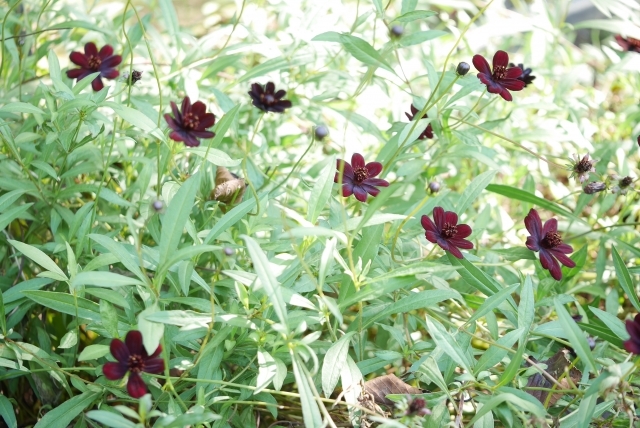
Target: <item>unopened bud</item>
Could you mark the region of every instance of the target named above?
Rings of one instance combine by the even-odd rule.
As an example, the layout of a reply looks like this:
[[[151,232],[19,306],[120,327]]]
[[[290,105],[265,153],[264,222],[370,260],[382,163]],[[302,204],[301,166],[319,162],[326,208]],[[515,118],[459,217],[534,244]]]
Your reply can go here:
[[[457,75],[462,76],[466,75],[469,71],[470,70],[470,66],[468,63],[464,62],[460,62],[457,67],[456,70]]]
[[[605,183],[601,182],[592,182],[587,184],[584,188],[584,192],[587,194],[593,194],[604,191],[607,187]]]
[[[321,140],[325,138],[329,133],[329,132],[328,128],[324,125],[320,125],[315,128],[315,135],[316,139]]]
[[[233,249],[229,247],[225,247],[224,250],[223,250],[226,256],[232,256],[234,254],[234,250]]]
[[[439,192],[440,188],[440,184],[437,182],[433,181],[429,183],[429,190],[432,192],[430,193],[435,193]]]
[[[158,200],[155,200],[152,205],[154,210],[157,212],[159,212],[164,208],[164,204],[162,201]]]
[[[393,38],[394,37],[401,37],[403,34],[404,30],[402,26],[396,24],[392,26],[390,31]]]

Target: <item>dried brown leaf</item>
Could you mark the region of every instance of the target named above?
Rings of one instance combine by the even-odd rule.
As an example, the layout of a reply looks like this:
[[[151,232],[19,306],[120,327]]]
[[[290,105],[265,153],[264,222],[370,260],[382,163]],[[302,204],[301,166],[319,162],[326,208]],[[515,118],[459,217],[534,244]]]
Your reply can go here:
[[[220,166],[217,167],[215,182],[216,186],[211,193],[211,198],[226,204],[233,204],[241,201],[246,187],[245,180],[230,172],[227,168]]]
[[[561,349],[549,359],[538,363],[547,365],[546,372],[557,380],[568,370],[568,376],[574,385],[578,383],[582,377],[582,373],[574,367],[569,368],[571,364],[568,358],[569,351],[566,349]],[[528,379],[527,387],[547,388],[550,389],[556,384],[540,373],[536,373]],[[537,390],[527,390],[528,393],[544,404],[551,391]],[[559,392],[553,394],[549,400],[549,406],[553,406],[565,393]],[[559,382],[563,389],[570,389],[573,387],[565,375]]]
[[[389,374],[369,380],[364,385],[366,392],[372,395],[376,404],[383,404],[389,406],[393,406],[394,402],[386,397],[386,395],[393,394],[421,394],[422,390],[409,385],[404,382],[394,374]]]

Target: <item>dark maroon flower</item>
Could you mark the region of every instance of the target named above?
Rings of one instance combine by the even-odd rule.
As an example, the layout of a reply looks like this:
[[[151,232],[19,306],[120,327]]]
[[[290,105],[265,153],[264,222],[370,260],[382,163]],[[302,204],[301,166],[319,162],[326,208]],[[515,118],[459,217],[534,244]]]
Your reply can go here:
[[[493,58],[493,71],[484,57],[477,54],[473,56],[473,65],[481,72],[477,75],[481,82],[487,86],[488,92],[498,94],[507,101],[512,101],[512,97],[509,90],[516,91],[522,90],[525,86],[525,82],[518,79],[522,74],[523,70],[518,67],[512,67],[508,68],[509,61],[508,54],[504,51],[498,50]]]
[[[633,320],[626,320],[626,328],[630,336],[630,339],[624,342],[624,348],[629,352],[635,354],[640,354],[640,314],[637,314]]]
[[[251,91],[247,92],[251,96],[253,105],[266,112],[270,112],[283,113],[286,108],[290,108],[292,105],[291,101],[281,99],[286,95],[286,91],[284,90],[275,91],[275,84],[272,82],[268,82],[264,87],[256,82],[251,85]]]
[[[530,68],[525,68],[523,64],[521,63],[517,64],[517,66],[510,62],[509,67],[517,67],[521,69],[522,73],[520,77],[518,77],[518,81],[519,79],[525,83],[525,87],[532,83],[536,78],[536,76],[532,75],[532,69]]]
[[[422,139],[433,138],[433,130],[431,125],[430,123],[420,135],[417,139]],[[411,122],[415,116],[419,111],[419,110],[412,105],[410,106],[411,114],[405,112],[405,114],[408,118]],[[422,118],[428,118],[427,114],[424,114]]]
[[[465,239],[472,233],[472,229],[467,224],[458,224],[458,215],[450,211],[446,211],[441,207],[435,207],[433,211],[434,222],[428,216],[423,215],[421,219],[421,223],[426,232],[424,233],[427,240],[433,243],[437,243],[442,249],[449,252],[458,259],[462,259],[463,256],[459,249],[473,249],[473,243]]]
[[[187,147],[196,147],[200,145],[198,138],[212,138],[216,134],[205,129],[214,126],[216,119],[214,113],[206,113],[206,105],[199,100],[192,105],[189,97],[185,97],[182,103],[182,112],[179,111],[176,104],[172,101],[171,106],[174,117],[168,114],[164,115],[165,119],[170,127],[173,131],[168,136],[175,141],[184,142]]]
[[[339,184],[340,176],[340,170],[343,169],[342,184],[342,193],[345,198],[354,194],[356,199],[362,202],[366,202],[367,197],[367,193],[375,197],[381,191],[376,187],[388,187],[389,183],[386,180],[375,178],[382,171],[383,167],[381,163],[377,162],[370,162],[366,164],[362,155],[358,153],[352,155],[351,164],[341,159],[337,159],[337,166],[338,172],[335,173],[334,182]]]
[[[114,68],[121,63],[122,59],[120,55],[113,55],[113,47],[107,44],[99,51],[94,43],[89,42],[85,44],[84,54],[77,52],[72,52],[69,57],[72,62],[81,68],[68,70],[66,73],[69,78],[74,79],[81,80],[91,74],[99,71],[101,73],[92,82],[92,87],[94,91],[100,91],[104,86],[101,78],[114,79],[119,76],[119,71]]]
[[[615,38],[618,44],[626,51],[636,52],[640,53],[640,40],[631,37],[625,38],[619,35],[616,35]]]
[[[117,380],[123,378],[127,372],[130,372],[127,384],[127,390],[130,396],[134,398],[139,398],[146,394],[148,390],[139,372],[143,372],[158,374],[164,372],[164,360],[161,358],[155,358],[163,351],[160,344],[153,354],[149,356],[142,342],[142,335],[139,331],[133,330],[127,333],[124,344],[120,339],[112,339],[110,346],[111,354],[116,358],[117,362],[109,362],[103,365],[103,372],[106,377],[111,380]]]
[[[539,215],[535,209],[531,209],[524,220],[526,228],[531,235],[526,239],[526,247],[533,251],[540,252],[540,261],[543,268],[549,270],[553,278],[559,281],[562,277],[561,267],[558,261],[567,267],[571,268],[575,267],[575,262],[565,255],[573,252],[573,248],[569,244],[564,244],[559,233],[557,231],[557,220],[554,218],[547,220],[543,226]]]

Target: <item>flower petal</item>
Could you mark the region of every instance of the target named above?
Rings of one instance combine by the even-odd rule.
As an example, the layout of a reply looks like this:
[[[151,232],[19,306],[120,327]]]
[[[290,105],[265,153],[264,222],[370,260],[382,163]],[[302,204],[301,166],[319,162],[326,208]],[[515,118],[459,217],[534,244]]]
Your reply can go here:
[[[292,102],[288,100],[280,100],[273,106],[276,107],[281,110],[279,111],[281,112],[288,108],[291,108],[292,106]]]
[[[171,115],[167,113],[168,114],[164,114],[164,117],[168,125],[172,130],[176,130],[180,129],[180,128],[174,119]]]
[[[262,85],[261,85],[257,83],[254,83],[251,85],[251,89],[254,95],[258,97],[265,92],[263,88]]]
[[[625,325],[626,325],[626,329],[629,334],[631,337],[631,339],[635,341],[640,342],[640,324],[634,321],[630,320],[626,320]]]
[[[102,90],[104,87],[104,85],[100,77],[101,76],[97,76],[92,82],[92,89],[97,92],[98,91]]]
[[[285,96],[287,92],[287,91],[280,89],[282,90],[278,90],[274,95],[274,98],[278,100],[279,100]]]
[[[348,197],[352,195],[354,191],[354,185],[350,182],[348,183],[343,183],[342,188],[342,193],[343,197]]]
[[[543,238],[542,229],[542,223],[538,213],[535,209],[530,209],[528,214],[524,220],[525,226],[527,230],[536,242],[536,244]]]
[[[535,252],[539,251],[539,247],[538,243],[533,236],[529,236],[528,238],[527,236],[526,244],[527,248]]]
[[[557,258],[560,263],[569,268],[572,268],[576,266],[575,262],[564,254],[564,253],[556,251],[555,247],[554,249],[548,250],[553,256]]]
[[[442,230],[444,226],[445,212],[443,208],[441,207],[435,207],[433,211],[434,222],[436,226],[436,230],[438,233]]]
[[[210,113],[207,113],[202,116],[200,116],[200,122],[198,128],[198,130],[203,130],[210,127],[214,125],[215,123],[216,118],[214,114]]]
[[[556,252],[560,252],[565,254],[569,254],[573,252],[573,248],[569,245],[564,243],[559,245],[552,249]]]
[[[75,64],[83,68],[89,68],[89,65],[87,57],[83,54],[79,52],[72,52],[69,56],[70,60]]]
[[[85,55],[90,56],[96,56],[98,55],[98,51],[96,45],[92,42],[89,42],[84,45]]]
[[[378,195],[380,192],[380,190],[376,187],[369,185],[365,184],[367,183],[362,183],[361,186],[364,190],[372,196],[374,197]]]
[[[343,176],[352,179],[354,178],[354,174],[352,166],[347,162],[341,159],[337,159],[337,165],[336,167],[338,171],[338,175],[341,168],[341,164],[345,165],[343,167],[342,165],[343,172]]]
[[[81,80],[85,77],[92,73],[92,71],[86,69],[80,68],[77,69],[67,70],[66,75],[71,79],[76,79]]]
[[[509,90],[515,91],[519,91],[523,89],[527,85],[524,81],[516,79],[504,79],[500,81],[500,83],[503,87]]]
[[[181,110],[183,117],[190,113],[192,108],[190,99],[187,95],[183,100],[181,107]]]
[[[146,394],[148,390],[144,382],[141,377],[138,373],[131,373],[128,380],[127,385],[127,390],[130,396],[134,398],[139,398]]]
[[[130,352],[128,346],[119,339],[113,339],[110,344],[110,351],[114,358],[120,362],[125,363],[127,362],[130,356]]]
[[[187,135],[181,128],[170,133],[169,136],[172,140],[179,142],[184,142],[187,137]]]
[[[109,45],[104,45],[98,53],[98,55],[102,61],[113,55],[113,47]]]
[[[198,118],[200,118],[204,116],[206,112],[206,106],[203,102],[199,101],[196,101],[192,106],[191,111],[193,115],[198,116]]]
[[[275,91],[275,84],[272,82],[267,82],[266,86],[265,87],[265,93],[273,94]]]
[[[147,356],[146,351],[144,351],[142,340],[143,340],[141,332],[136,330],[132,330],[127,333],[125,339],[125,343],[129,351],[130,355],[141,355]]]
[[[367,198],[367,193],[365,189],[361,186],[357,185],[353,186],[353,192],[357,200],[361,202],[366,202]]]
[[[438,239],[438,235],[434,232],[430,230],[427,230],[425,233],[425,238],[429,241],[433,243],[437,243]]]
[[[449,248],[446,250],[454,256],[459,259],[463,259],[464,258],[463,255],[457,247],[453,245],[449,245]]]
[[[122,61],[122,57],[119,55],[115,55],[109,57],[102,61],[101,65],[101,69],[112,68],[113,68],[119,65]]]
[[[145,361],[144,366],[144,371],[148,373],[161,374],[164,370],[164,360],[161,358],[150,358]]]
[[[206,139],[209,138],[213,138],[215,135],[215,133],[210,131],[197,131],[193,130],[189,132],[189,134],[197,138],[202,138]]]
[[[128,370],[128,365],[124,363],[108,362],[103,365],[103,373],[107,379],[112,380],[117,380],[123,378]]]
[[[632,340],[628,340],[624,342],[624,348],[629,352],[633,354],[640,354],[640,342],[637,342]]]
[[[382,164],[378,162],[368,162],[365,167],[367,171],[368,175],[368,177],[375,177],[380,174],[383,168]]]
[[[478,71],[485,74],[491,75],[492,73],[491,69],[488,63],[484,57],[480,55],[477,54],[473,56],[472,62]]]
[[[552,257],[552,255],[546,251],[540,251],[540,260],[543,268],[548,269],[552,277],[558,281],[562,279],[562,274],[560,265],[556,259]]]
[[[545,222],[544,226],[542,230],[542,235],[543,237],[547,235],[548,233],[553,232],[557,232],[557,219],[555,218],[551,218]]]
[[[505,79],[516,79],[522,76],[523,74],[523,69],[519,67],[510,67],[512,68],[508,68],[506,72]]]
[[[386,180],[374,178],[368,178],[363,181],[363,184],[366,184],[370,186],[387,187],[389,186],[389,184]]]
[[[354,153],[352,156],[351,163],[352,167],[354,170],[365,167],[365,163],[364,159],[362,155],[358,153]]]
[[[447,241],[452,245],[462,249],[472,249],[474,248],[473,243],[465,239],[451,238]]]
[[[444,219],[445,223],[447,223],[451,225],[457,225],[458,221],[458,215],[454,212],[450,211],[446,211],[444,214]]]
[[[495,54],[493,58],[493,68],[495,71],[496,67],[498,67],[502,66],[503,67],[507,67],[509,62],[508,54],[504,51],[500,50],[498,50]]]
[[[459,224],[461,225],[457,225],[457,232],[454,237],[456,239],[462,239],[468,237],[472,232],[472,231],[471,227],[466,224]]]
[[[185,136],[184,142],[187,147],[197,147],[200,145],[200,141],[194,136],[192,132],[188,132]]]
[[[111,69],[107,70],[102,70],[100,76],[109,79],[113,79],[117,78],[120,74],[120,72],[118,70],[114,69]]]
[[[433,222],[427,215],[423,215],[421,218],[421,224],[424,229],[433,233],[437,233],[438,231],[435,224]],[[434,242],[436,241],[431,241]]]

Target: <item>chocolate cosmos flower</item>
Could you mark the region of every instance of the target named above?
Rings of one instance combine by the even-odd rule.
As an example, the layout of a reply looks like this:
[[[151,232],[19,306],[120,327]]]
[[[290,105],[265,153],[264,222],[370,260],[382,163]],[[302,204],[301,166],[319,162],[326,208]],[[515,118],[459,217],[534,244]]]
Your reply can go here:
[[[127,372],[130,372],[127,384],[127,390],[130,396],[134,398],[139,398],[147,393],[147,388],[139,372],[143,372],[158,374],[164,372],[164,360],[156,357],[161,353],[162,347],[159,345],[155,352],[149,356],[142,343],[142,336],[139,331],[133,330],[127,333],[124,344],[120,339],[113,339],[110,345],[111,354],[116,358],[117,362],[108,362],[103,367],[103,372],[106,377],[111,380],[117,380],[123,378]]]
[[[522,74],[523,70],[518,67],[512,67],[508,68],[509,61],[508,54],[504,51],[498,50],[493,58],[493,71],[484,57],[480,55],[474,55],[472,61],[475,67],[481,72],[477,75],[481,82],[487,86],[488,92],[498,94],[507,101],[512,101],[512,97],[509,90],[516,91],[522,90],[525,86],[525,82],[518,79]]]
[[[275,91],[275,84],[272,82],[268,82],[264,87],[256,82],[251,85],[251,91],[247,92],[251,96],[253,105],[266,112],[270,112],[283,113],[286,108],[290,108],[292,105],[291,101],[281,99],[286,95],[286,91],[284,90]]]
[[[421,219],[421,223],[425,231],[425,237],[429,242],[436,243],[443,249],[459,259],[464,258],[459,249],[473,249],[473,243],[465,239],[472,233],[472,229],[466,224],[458,224],[458,215],[450,211],[446,211],[441,207],[435,207],[433,211],[434,222],[428,216],[423,215]]]
[[[575,267],[575,262],[565,255],[573,252],[573,248],[567,244],[564,244],[557,230],[557,220],[554,218],[547,220],[543,226],[539,215],[535,209],[531,209],[524,221],[526,228],[531,235],[526,239],[526,245],[531,251],[540,252],[540,261],[543,268],[549,270],[553,278],[559,281],[562,277],[561,268],[559,262],[565,266],[571,268]]]
[[[640,53],[640,40],[630,37],[626,39],[619,35],[616,35],[615,38],[617,42],[623,49],[623,50],[628,51]]]
[[[200,145],[198,138],[211,138],[216,135],[212,132],[205,129],[214,126],[216,119],[214,113],[206,113],[206,107],[204,103],[197,101],[192,106],[189,97],[185,97],[182,103],[182,112],[179,111],[176,104],[172,101],[171,106],[174,117],[168,114],[164,115],[165,119],[170,127],[173,131],[168,136],[175,141],[184,142],[187,147],[196,147]]]
[[[381,163],[377,162],[371,162],[366,164],[362,155],[358,153],[352,155],[351,164],[341,159],[337,159],[337,166],[338,172],[335,173],[334,182],[339,184],[340,176],[340,170],[343,169],[342,184],[342,193],[345,198],[354,194],[356,199],[362,202],[366,202],[367,197],[367,193],[375,197],[381,191],[376,187],[388,187],[389,183],[386,180],[375,178],[382,171],[383,167]]]
[[[433,130],[431,124],[429,124],[421,134],[418,138],[418,139],[422,139],[433,138]],[[405,112],[406,115],[410,121],[413,120],[414,116],[420,111],[417,109],[412,105],[411,106],[411,114]],[[422,118],[427,118],[427,114],[424,114]]]
[[[626,328],[631,337],[630,339],[624,342],[624,348],[629,352],[635,354],[640,354],[640,314],[637,314],[632,322],[631,320],[626,320]]]
[[[534,79],[535,81],[536,76],[532,75],[531,76],[532,70],[531,68],[525,68],[523,64],[517,64],[517,66],[510,62],[509,67],[517,67],[521,69],[522,71],[522,75],[517,79],[525,82],[525,87],[532,83]]]
[[[100,91],[105,86],[100,78],[114,79],[119,76],[119,71],[114,68],[121,63],[122,59],[120,55],[113,55],[113,47],[107,44],[98,52],[96,45],[91,42],[85,43],[84,54],[77,52],[72,52],[69,57],[72,62],[81,68],[66,71],[68,78],[80,80],[91,74],[99,71],[101,73],[92,82],[92,87],[94,91]]]

